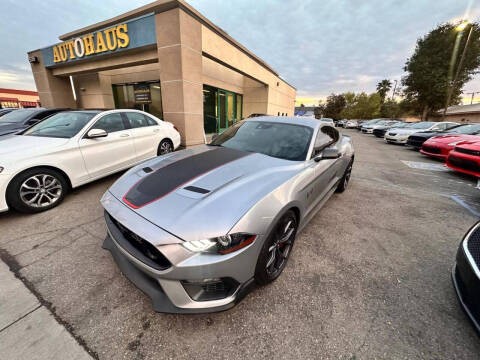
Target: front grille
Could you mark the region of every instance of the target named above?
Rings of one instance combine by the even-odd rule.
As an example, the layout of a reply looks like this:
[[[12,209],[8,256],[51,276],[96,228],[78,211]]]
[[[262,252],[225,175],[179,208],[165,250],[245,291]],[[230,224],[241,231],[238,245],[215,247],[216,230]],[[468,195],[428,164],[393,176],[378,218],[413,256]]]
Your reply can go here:
[[[477,226],[477,227],[470,235],[468,239],[466,239],[467,243],[467,247],[469,252],[473,258],[478,268],[479,266],[480,268],[480,226]]]
[[[469,149],[461,148],[462,147],[457,147],[456,146],[455,151],[458,152],[462,153],[476,156],[480,156],[480,151],[473,150]]]
[[[408,139],[407,144],[410,145],[418,147],[420,147],[426,139],[424,138],[414,137],[410,136]]]
[[[470,171],[475,172],[479,172],[480,174],[480,165],[476,162],[472,160],[466,159],[461,158],[453,156],[450,156],[448,160],[453,166]]]
[[[122,234],[124,238],[137,252],[131,255],[136,257],[140,257],[139,260],[140,260],[148,265],[150,265],[159,270],[164,270],[170,267],[171,264],[167,258],[152,244],[147,241],[128,229],[107,213],[108,217],[116,228]],[[124,249],[130,252],[128,248]],[[118,241],[120,239],[114,239]]]
[[[422,149],[426,152],[427,152],[435,154],[441,154],[441,149],[436,147],[429,146],[423,145]]]

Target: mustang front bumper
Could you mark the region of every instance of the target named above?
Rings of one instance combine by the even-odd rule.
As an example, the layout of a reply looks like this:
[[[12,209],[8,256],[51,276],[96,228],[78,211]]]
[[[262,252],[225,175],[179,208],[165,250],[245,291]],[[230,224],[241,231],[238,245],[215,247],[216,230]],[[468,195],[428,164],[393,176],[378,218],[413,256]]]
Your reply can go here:
[[[222,311],[231,308],[247,294],[254,286],[253,278],[259,250],[262,243],[262,236],[258,236],[252,244],[235,252],[226,255],[191,252],[183,247],[181,240],[148,222],[111,196],[108,201],[104,201],[107,235],[102,248],[109,250],[118,266],[125,276],[150,297],[155,311],[170,313],[201,313]],[[157,240],[162,237],[173,242],[153,246],[153,242],[146,241],[149,231],[148,226],[154,226]],[[142,230],[135,233],[131,232],[134,222],[140,222]],[[133,222],[125,222],[126,216],[133,218]],[[146,248],[138,245],[143,242]]]
[[[480,253],[477,252],[480,247],[480,223],[479,223],[471,229],[469,231],[460,245],[457,253],[456,262],[452,270],[452,279],[457,296],[463,309],[472,322],[478,332],[480,333],[480,273],[478,265],[480,258]],[[468,249],[473,249],[473,253]],[[469,245],[469,241],[473,242]]]

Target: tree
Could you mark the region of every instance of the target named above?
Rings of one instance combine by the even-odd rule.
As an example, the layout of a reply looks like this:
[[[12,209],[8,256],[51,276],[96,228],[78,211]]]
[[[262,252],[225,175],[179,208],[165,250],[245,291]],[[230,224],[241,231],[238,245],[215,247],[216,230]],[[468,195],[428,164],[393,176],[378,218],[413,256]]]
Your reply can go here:
[[[378,94],[380,95],[382,105],[385,101],[385,99],[392,86],[391,80],[385,79],[378,83],[376,89]]]
[[[343,94],[346,101],[346,104],[343,111],[341,113],[341,117],[349,119],[371,119],[379,116],[380,111],[381,99],[379,93],[373,93],[369,95],[364,92],[357,94],[350,92]]]
[[[327,97],[327,99],[323,114],[325,117],[335,119],[340,119],[340,115],[346,104],[345,98],[342,94],[338,94],[338,95],[332,93],[331,95]]]
[[[380,107],[380,117],[387,118],[398,118],[402,115],[402,110],[399,104],[395,101],[390,99],[389,101],[388,99],[382,103]]]
[[[451,101],[447,106],[459,103],[463,85],[470,80],[480,65],[480,28],[478,22],[467,26],[463,31],[456,31],[457,24],[448,23],[439,26],[418,40],[413,54],[406,62],[404,69],[408,74],[402,78],[405,96],[408,100],[407,104],[413,104],[422,110],[422,120],[429,114],[444,108],[449,87],[451,86]],[[462,67],[458,68],[460,55],[465,47],[467,36],[472,28],[471,37]],[[453,85],[452,80],[458,69],[458,80]]]

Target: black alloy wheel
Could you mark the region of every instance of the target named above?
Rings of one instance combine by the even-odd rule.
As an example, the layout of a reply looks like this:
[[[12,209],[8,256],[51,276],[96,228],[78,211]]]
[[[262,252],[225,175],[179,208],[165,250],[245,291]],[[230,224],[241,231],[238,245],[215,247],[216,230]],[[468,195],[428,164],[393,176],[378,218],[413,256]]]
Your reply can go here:
[[[260,253],[255,272],[255,279],[258,284],[266,284],[273,281],[281,274],[287,263],[295,240],[298,224],[295,214],[292,210],[289,210],[278,222],[270,235],[265,242]]]

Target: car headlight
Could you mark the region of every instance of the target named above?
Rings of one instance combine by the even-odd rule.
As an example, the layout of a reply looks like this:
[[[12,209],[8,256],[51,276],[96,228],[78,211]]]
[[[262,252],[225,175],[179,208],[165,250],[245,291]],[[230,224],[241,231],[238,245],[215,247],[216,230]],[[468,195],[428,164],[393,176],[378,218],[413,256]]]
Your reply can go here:
[[[203,252],[212,253],[227,254],[238,250],[252,243],[255,239],[256,235],[241,233],[237,233],[235,234],[227,235],[209,239],[196,240],[184,242],[182,245],[187,249],[193,252]]]
[[[448,143],[449,146],[454,146],[462,142],[464,140],[459,140],[461,141],[451,142],[453,143]]]

